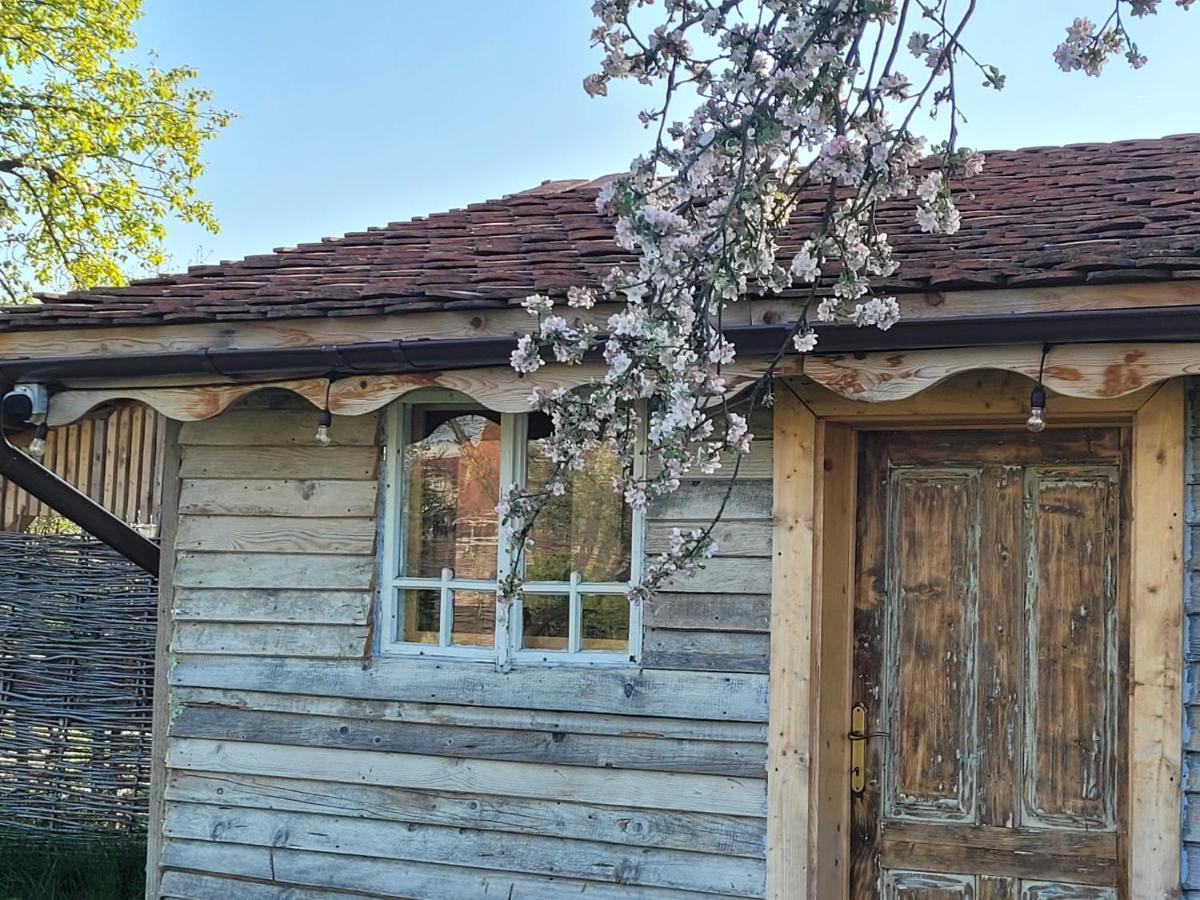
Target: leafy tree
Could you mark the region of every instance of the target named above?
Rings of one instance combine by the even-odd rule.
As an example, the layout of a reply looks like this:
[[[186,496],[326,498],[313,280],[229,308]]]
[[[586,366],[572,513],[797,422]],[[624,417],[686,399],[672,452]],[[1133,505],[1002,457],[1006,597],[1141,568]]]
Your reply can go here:
[[[195,181],[202,172],[201,149],[230,119],[230,114],[209,107],[210,93],[193,86],[193,69],[134,66],[126,55],[137,46],[132,26],[141,13],[141,0],[5,0],[0,9],[0,289],[9,301],[28,301],[31,282],[79,287],[120,283],[131,268],[161,265],[165,218],[172,215],[217,230],[211,206],[196,197]]]

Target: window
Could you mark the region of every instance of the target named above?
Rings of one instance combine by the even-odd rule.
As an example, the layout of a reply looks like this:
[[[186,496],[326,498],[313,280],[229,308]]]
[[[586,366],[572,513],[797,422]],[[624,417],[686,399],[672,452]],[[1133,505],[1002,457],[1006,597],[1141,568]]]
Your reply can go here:
[[[512,609],[507,628],[497,623],[495,594],[498,575],[509,553],[494,509],[504,488],[517,480],[541,484],[552,467],[538,441],[549,433],[550,423],[542,413],[503,414],[487,410],[445,390],[393,408],[389,424],[383,599],[385,651],[523,662],[569,662],[575,664],[614,664],[636,659],[640,650],[640,606],[630,604],[625,594],[640,570],[643,523],[610,487],[618,465],[614,454],[605,448],[591,454],[584,469],[573,477],[564,496],[556,498],[540,515],[524,558],[525,595]]]

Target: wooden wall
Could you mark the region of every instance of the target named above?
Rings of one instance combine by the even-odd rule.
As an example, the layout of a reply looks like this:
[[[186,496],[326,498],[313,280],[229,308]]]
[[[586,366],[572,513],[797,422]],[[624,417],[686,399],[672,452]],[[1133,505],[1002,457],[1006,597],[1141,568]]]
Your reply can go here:
[[[41,463],[104,507],[151,536],[157,536],[161,500],[162,446],[166,420],[161,414],[140,404],[126,404],[69,425],[50,429],[46,441],[46,451]],[[55,512],[14,484],[0,478],[0,532],[76,530]],[[26,432],[14,438],[14,445],[26,448],[33,434]]]
[[[1200,900],[1200,692],[1197,687],[1200,683],[1200,379],[1190,379],[1187,395],[1187,437],[1185,462],[1187,478],[1186,503],[1186,533],[1185,540],[1187,575],[1185,586],[1185,658],[1184,763],[1183,884],[1185,897]]]
[[[365,895],[457,900],[548,900],[576,896],[605,900],[673,900],[764,895],[767,624],[771,492],[769,440],[760,444],[731,500],[720,553],[704,574],[678,584],[648,609],[643,668],[516,668],[507,675],[480,663],[373,656],[379,447],[374,417],[336,420],[334,447],[315,447],[313,411],[271,407],[262,399],[209,421],[183,425],[174,584],[161,895],[172,898],[333,898]],[[655,509],[648,528],[651,550],[670,528],[709,516],[722,485],[699,478]]]

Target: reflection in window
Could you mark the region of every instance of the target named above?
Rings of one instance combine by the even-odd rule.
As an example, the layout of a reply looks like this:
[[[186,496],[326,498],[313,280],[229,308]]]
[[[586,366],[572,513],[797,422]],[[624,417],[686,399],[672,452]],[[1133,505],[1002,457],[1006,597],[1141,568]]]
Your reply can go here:
[[[403,629],[403,640],[410,642],[429,643],[438,643],[440,620],[440,590],[409,590],[404,592]]]
[[[500,492],[500,424],[480,413],[418,407],[413,410],[411,437],[406,452],[407,484],[406,563],[403,575],[439,578],[444,567],[451,569],[455,578],[492,579],[496,578],[498,525],[495,508]]]
[[[526,555],[526,578],[530,581],[568,581],[574,571],[585,582],[621,582],[630,580],[632,514],[620,495],[613,490],[613,479],[621,474],[615,452],[604,446],[590,453],[582,470],[572,474],[566,494],[552,500],[539,516],[532,533],[533,545]],[[526,484],[533,487],[545,484],[554,465],[542,451],[538,438],[546,433],[550,425],[542,413],[529,416]]]
[[[628,644],[630,607],[625,596],[611,595],[585,595],[582,599],[582,649],[586,651],[610,651],[622,649]]]
[[[494,643],[496,599],[495,591],[458,590],[453,592],[453,617],[450,643],[454,645],[489,646]]]
[[[522,604],[523,628],[523,647],[534,649],[564,651],[568,649],[570,599],[568,595],[544,594],[531,594],[524,595]]]

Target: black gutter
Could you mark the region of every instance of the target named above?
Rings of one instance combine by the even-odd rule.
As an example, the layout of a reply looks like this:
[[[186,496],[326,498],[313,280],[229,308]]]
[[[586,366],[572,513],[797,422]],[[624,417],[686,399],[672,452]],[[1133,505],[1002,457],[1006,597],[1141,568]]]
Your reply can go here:
[[[51,383],[69,378],[142,377],[200,375],[232,379],[260,376],[312,374],[346,376],[361,373],[394,373],[506,366],[515,343],[514,336],[451,340],[395,340],[293,348],[215,349],[129,354],[95,354],[35,359],[11,358],[0,360],[0,381],[12,384],[23,382]],[[820,354],[988,346],[1023,343],[1053,344],[1128,341],[1200,341],[1200,309],[1193,307],[1160,307],[1140,309],[1090,310],[935,319],[905,319],[887,331],[843,325],[818,325]],[[773,354],[782,346],[791,330],[788,325],[761,325],[726,328],[741,357]]]
[[[157,578],[160,566],[160,547],[48,469],[31,459],[9,442],[7,437],[0,428],[0,475],[12,482],[126,557]]]

